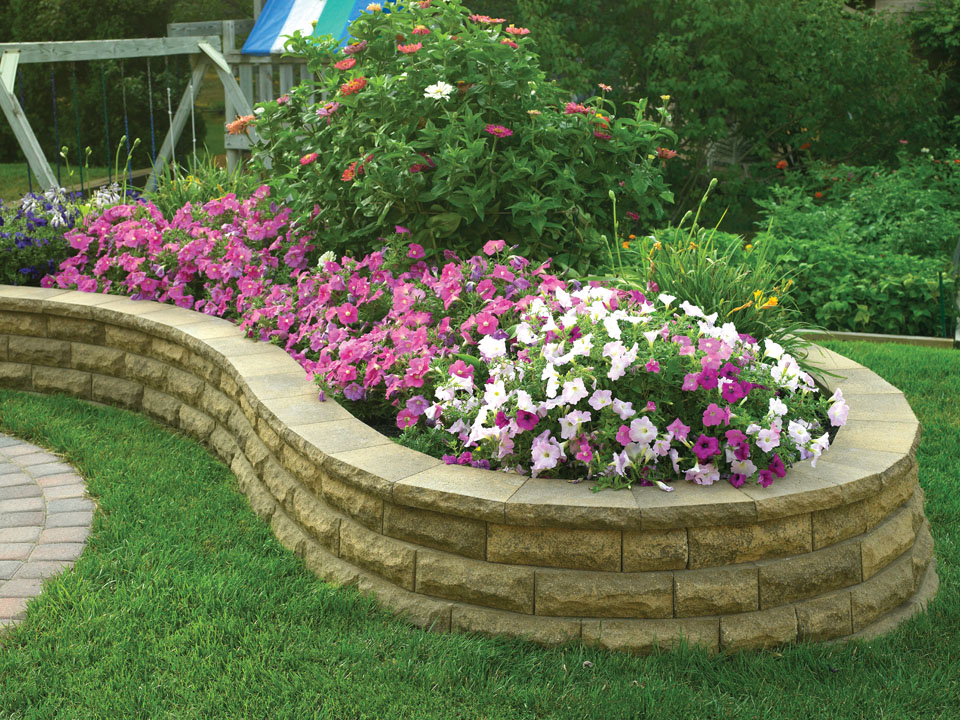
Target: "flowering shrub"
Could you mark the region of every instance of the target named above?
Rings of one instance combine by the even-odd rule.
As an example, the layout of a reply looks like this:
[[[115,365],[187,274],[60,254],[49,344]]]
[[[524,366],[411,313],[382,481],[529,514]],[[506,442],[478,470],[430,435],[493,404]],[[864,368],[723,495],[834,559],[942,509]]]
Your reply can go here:
[[[18,285],[35,284],[47,273],[52,271],[71,251],[63,239],[63,232],[73,227],[80,214],[76,204],[77,196],[67,194],[62,190],[26,194],[15,206],[7,208],[0,202],[0,283]]]
[[[459,452],[445,456],[447,463],[464,463],[560,477],[593,479],[598,487],[654,483],[669,491],[667,482],[679,476],[702,485],[726,479],[737,488],[749,480],[767,486],[797,460],[812,459],[813,465],[830,443],[825,421],[836,427],[846,422],[847,407],[839,390],[828,400],[821,399],[813,380],[781,346],[767,339],[762,348],[753,337],[739,333],[732,323],[716,326],[717,314],[706,316],[700,308],[662,293],[653,303],[637,292],[626,294],[596,285],[568,293],[560,285],[540,286],[541,293],[521,299],[521,319],[510,337],[487,336],[477,345],[490,377],[484,378],[461,360],[446,364],[448,376],[436,389],[436,402],[421,410],[427,422],[440,426],[452,435]]]
[[[629,103],[628,113],[620,114],[601,87],[600,95],[577,103],[545,77],[532,46],[537,32],[509,25],[505,19],[472,14],[457,0],[374,7],[350,25],[351,41],[341,49],[339,39],[293,36],[287,50],[303,57],[320,80],[298,86],[282,101],[266,103],[254,122],[261,141],[254,154],[272,159],[272,182],[281,196],[288,197],[297,216],[312,217],[311,229],[321,247],[354,252],[378,249],[395,224],[410,228],[411,238],[432,253],[444,247],[468,256],[490,238],[504,238],[525,257],[552,257],[560,264],[585,269],[612,223],[607,190],[614,187],[622,207],[645,225],[662,216],[662,205],[673,198],[662,180],[657,148],[674,145],[674,135],[662,126],[667,112],[661,108],[656,122],[644,118],[645,103]]]

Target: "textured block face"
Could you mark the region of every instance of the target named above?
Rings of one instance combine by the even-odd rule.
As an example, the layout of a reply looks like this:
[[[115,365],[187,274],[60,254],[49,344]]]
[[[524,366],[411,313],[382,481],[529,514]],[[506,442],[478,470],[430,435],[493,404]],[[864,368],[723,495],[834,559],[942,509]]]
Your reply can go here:
[[[912,559],[907,556],[903,556],[878,574],[851,590],[852,602],[853,628],[855,632],[867,626],[890,610],[898,606],[912,595],[915,587]]]
[[[11,337],[8,349],[8,356],[10,361],[53,367],[70,367],[70,343],[65,341],[31,337]]]
[[[818,549],[832,545],[865,532],[872,513],[866,500],[819,511],[812,513],[813,539],[813,549]]]
[[[555,570],[538,570],[536,576],[536,611],[538,615],[599,617],[668,618],[673,616],[674,601],[673,594],[673,574],[668,572],[622,573],[613,573]]]
[[[112,325],[106,325],[104,328],[104,341],[106,345],[122,350],[135,353],[144,356],[149,356],[152,342],[152,340],[150,336],[138,331]]]
[[[142,400],[142,407],[145,413],[151,417],[176,428],[179,424],[179,412],[181,404],[177,399],[146,386]]]
[[[795,609],[791,606],[756,612],[720,617],[720,647],[726,651],[751,650],[775,647],[795,640],[797,636],[797,621]]]
[[[203,380],[183,371],[168,366],[166,376],[166,384],[165,391],[169,394],[177,397],[184,402],[193,405],[197,404],[204,388],[204,384]]]
[[[691,568],[715,567],[725,565],[793,555],[811,551],[812,542],[810,514],[785,517],[764,522],[735,526],[694,527],[689,529],[689,563]]]
[[[417,554],[416,589],[419,593],[532,615],[534,609],[534,568],[502,567],[479,561],[421,549]]]
[[[340,554],[341,558],[371,571],[383,578],[407,590],[414,590],[414,586],[416,549],[411,545],[382,536],[351,520],[345,520],[341,523],[340,536]]]
[[[384,503],[383,524],[383,533],[389,536],[466,557],[481,560],[485,558],[486,540],[486,524],[481,521],[441,514],[430,511]]]
[[[913,511],[911,506],[903,506],[865,536],[861,542],[863,578],[868,579],[877,573],[910,548],[916,539]]]
[[[46,333],[46,317],[40,314],[0,311],[0,334],[19,336],[43,337]]]
[[[130,409],[139,408],[143,391],[143,386],[136,382],[101,375],[93,374],[91,396],[93,400]]]
[[[684,527],[675,529],[633,532],[623,531],[623,572],[633,572],[685,569],[688,562],[688,546],[687,531]]]
[[[294,516],[313,538],[335,555],[339,555],[339,538],[342,516],[332,510],[309,493],[302,490],[295,490],[293,505]]]
[[[599,636],[593,641],[596,646],[609,650],[640,654],[648,654],[659,648],[664,649],[677,647],[683,643],[701,647],[716,653],[719,645],[719,617],[705,617],[680,620],[676,619],[650,620],[601,620]],[[585,629],[588,621],[584,620]]]
[[[24,363],[0,362],[0,387],[5,387],[17,390],[27,390],[32,389],[32,366]]]
[[[762,608],[770,608],[800,599],[810,598],[829,591],[858,584],[861,580],[860,551],[858,543],[850,542],[803,555],[760,565],[760,600]]]
[[[47,333],[49,337],[64,340],[74,341],[96,345],[103,345],[105,333],[102,323],[90,320],[51,315],[47,317]]]
[[[122,350],[96,345],[75,342],[71,344],[71,362],[74,369],[120,377],[125,376],[126,355]]]
[[[746,612],[758,609],[758,572],[755,566],[743,566],[734,568],[717,568],[701,570],[678,571],[675,575],[675,613],[677,617],[688,617]]]
[[[543,528],[502,525],[490,523],[488,527],[487,546],[487,559],[492,562],[594,570],[619,571],[621,567],[621,532],[611,530],[586,530],[559,528]]]
[[[189,434],[202,441],[206,440],[213,430],[215,423],[213,419],[206,415],[185,404],[180,406],[179,415],[179,427]]]
[[[126,376],[130,379],[138,381],[143,384],[156,389],[164,389],[166,377],[168,369],[167,365],[157,360],[133,354],[127,354],[124,363]]]
[[[803,602],[796,605],[796,609],[798,624],[798,636],[799,640],[818,641],[824,641],[852,634],[851,596],[849,592],[841,592],[835,594]]]
[[[368,527],[379,532],[382,528],[383,506],[383,501],[324,473],[321,476],[322,498],[333,507],[339,509],[347,515],[354,518]]]
[[[33,389],[39,392],[61,393],[83,398],[91,398],[91,373],[66,369],[44,367],[33,367]]]

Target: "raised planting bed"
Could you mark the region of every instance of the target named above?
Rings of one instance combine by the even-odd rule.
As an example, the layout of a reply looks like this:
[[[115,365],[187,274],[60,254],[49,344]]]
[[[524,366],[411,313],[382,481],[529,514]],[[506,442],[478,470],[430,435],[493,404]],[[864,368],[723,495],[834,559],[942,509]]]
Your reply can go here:
[[[872,636],[886,631],[925,606],[938,587],[932,543],[914,458],[921,429],[902,393],[865,368],[825,349],[813,348],[818,366],[843,376],[821,378],[831,390],[841,381],[850,418],[816,468],[798,465],[768,488],[678,484],[671,494],[648,487],[593,493],[588,485],[453,466],[393,443],[331,401],[321,403],[299,365],[278,347],[249,340],[230,322],[168,305],[82,292],[0,286],[0,386],[70,395],[137,410],[204,442],[233,469],[254,510],[271,524],[274,534],[321,578],[375,594],[381,603],[412,623],[437,630],[470,631],[525,637],[544,644],[575,642],[640,653],[685,639],[713,650],[766,647],[790,641]]]

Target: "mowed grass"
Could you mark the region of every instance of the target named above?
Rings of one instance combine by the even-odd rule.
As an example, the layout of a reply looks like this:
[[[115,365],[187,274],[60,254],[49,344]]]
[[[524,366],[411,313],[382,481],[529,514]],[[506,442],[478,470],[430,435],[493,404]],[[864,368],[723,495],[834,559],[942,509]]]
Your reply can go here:
[[[229,470],[194,441],[162,428],[141,416],[63,398],[0,391],[0,428],[57,451],[81,469],[100,508],[87,549],[73,570],[51,581],[43,595],[31,603],[25,622],[0,640],[0,718],[617,718],[786,718],[960,718],[960,598],[958,592],[960,413],[960,355],[948,351],[886,345],[830,343],[830,347],[867,365],[905,391],[925,429],[918,461],[938,555],[941,590],[929,611],[879,641],[846,645],[792,645],[779,651],[712,656],[688,649],[642,658],[573,646],[550,650],[519,641],[426,633],[398,622],[351,589],[336,589],[314,578],[296,557],[282,548],[248,507]]]

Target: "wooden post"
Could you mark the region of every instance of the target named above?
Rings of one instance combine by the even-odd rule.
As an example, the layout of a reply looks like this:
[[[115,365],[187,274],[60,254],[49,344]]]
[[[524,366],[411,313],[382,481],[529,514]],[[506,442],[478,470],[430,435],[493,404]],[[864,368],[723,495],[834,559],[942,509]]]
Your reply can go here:
[[[273,69],[271,64],[262,64],[258,66],[258,75],[257,102],[268,102],[275,98],[273,90]]]
[[[0,106],[10,125],[27,159],[29,166],[43,186],[48,189],[58,188],[58,183],[45,158],[42,150],[19,103],[14,94],[16,73],[20,52],[5,50],[0,61]]]

